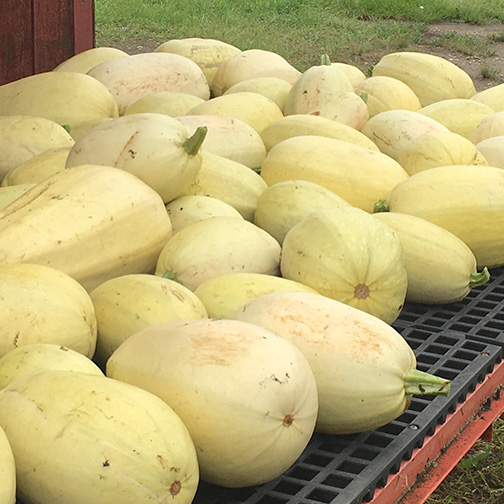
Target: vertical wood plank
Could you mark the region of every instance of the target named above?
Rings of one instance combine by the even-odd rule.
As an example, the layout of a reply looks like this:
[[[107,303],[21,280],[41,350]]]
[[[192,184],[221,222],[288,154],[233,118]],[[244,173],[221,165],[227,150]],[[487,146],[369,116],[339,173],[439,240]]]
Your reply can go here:
[[[73,0],[74,24],[74,30],[75,54],[93,48],[95,44],[95,35],[94,30],[95,26],[94,7],[94,0]]]
[[[34,31],[34,72],[38,73],[51,70],[60,63],[74,54],[74,44],[73,33],[74,29],[73,20],[73,11],[72,0],[33,0],[33,7]]]
[[[33,37],[33,27],[32,23],[33,17],[32,4],[32,0],[1,0],[2,4],[1,8],[0,23],[0,85],[30,75],[34,72]]]

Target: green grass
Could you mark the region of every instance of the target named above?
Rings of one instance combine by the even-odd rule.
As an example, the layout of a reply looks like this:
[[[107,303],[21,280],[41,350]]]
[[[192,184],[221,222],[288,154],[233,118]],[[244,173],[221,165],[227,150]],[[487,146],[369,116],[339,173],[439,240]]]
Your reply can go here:
[[[354,62],[364,54],[383,51],[405,50],[421,41],[429,23],[435,21],[450,21],[479,23],[504,22],[504,2],[500,0],[481,0],[476,4],[462,0],[430,0],[411,2],[407,0],[343,0],[337,1],[293,0],[190,0],[95,0],[97,45],[110,45],[128,40],[150,40],[158,44],[170,39],[190,37],[217,38],[243,49],[260,48],[277,52],[302,71],[319,61],[320,55],[326,53],[335,61]]]

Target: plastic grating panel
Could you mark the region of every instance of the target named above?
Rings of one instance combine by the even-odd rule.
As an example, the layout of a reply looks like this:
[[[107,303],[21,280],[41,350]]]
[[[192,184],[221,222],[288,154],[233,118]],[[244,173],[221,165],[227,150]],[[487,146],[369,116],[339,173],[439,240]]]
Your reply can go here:
[[[455,411],[457,404],[464,401],[468,393],[474,391],[476,387],[501,359],[503,347],[467,339],[456,331],[442,330],[436,333],[413,327],[399,329],[416,354],[419,369],[451,380],[451,393],[449,397],[414,396],[408,410],[395,420],[377,430],[353,435],[325,435],[316,433],[296,463],[280,477],[263,485],[244,489],[228,489],[201,482],[193,504],[359,504],[371,500],[376,488],[385,485],[389,474],[398,472],[402,461],[410,458],[415,448],[421,448],[425,437],[433,434],[437,425],[444,422],[448,414]]]
[[[472,290],[466,298],[459,302],[443,305],[432,305],[407,303],[400,315],[393,325],[398,330],[411,326],[424,329],[433,332],[437,332],[448,329],[465,334],[467,338],[492,344],[504,346],[504,267],[491,270],[491,281],[483,286]]]

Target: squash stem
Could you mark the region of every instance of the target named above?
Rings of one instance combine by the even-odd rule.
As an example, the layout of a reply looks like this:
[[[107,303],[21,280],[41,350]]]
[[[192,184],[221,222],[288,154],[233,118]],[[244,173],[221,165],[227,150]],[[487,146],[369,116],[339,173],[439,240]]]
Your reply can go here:
[[[448,396],[450,392],[450,381],[434,375],[415,369],[410,369],[404,378],[405,388],[406,395],[441,395]]]
[[[482,271],[480,272],[473,272],[470,277],[469,286],[472,289],[478,287],[487,283],[490,279],[490,275],[489,271],[487,267],[484,267]]]
[[[389,208],[387,200],[381,199],[374,204],[373,209],[373,213],[388,212],[389,212]]]
[[[330,58],[328,54],[323,54],[321,57],[321,65],[331,65],[331,62]]]
[[[203,126],[199,126],[196,130],[192,136],[186,139],[182,145],[187,154],[193,156],[197,154],[206,136],[207,132],[207,127]]]

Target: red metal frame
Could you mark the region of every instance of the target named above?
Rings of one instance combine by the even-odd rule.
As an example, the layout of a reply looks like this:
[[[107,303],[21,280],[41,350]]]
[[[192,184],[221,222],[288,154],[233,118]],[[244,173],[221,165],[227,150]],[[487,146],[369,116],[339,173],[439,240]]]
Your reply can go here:
[[[478,384],[474,392],[469,394],[464,402],[459,404],[455,412],[448,415],[446,421],[437,427],[433,435],[425,439],[423,446],[413,452],[411,459],[402,463],[399,470],[396,474],[390,475],[386,484],[383,488],[377,489],[373,498],[368,504],[391,504],[401,499],[401,504],[423,504],[450,472],[471,448],[477,440],[488,434],[493,422],[504,412],[504,394],[500,395],[500,388],[504,382],[504,360],[494,367],[493,372],[487,375],[482,383]]]

